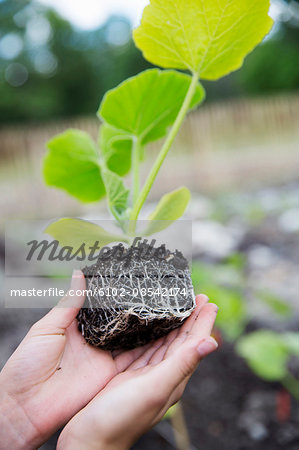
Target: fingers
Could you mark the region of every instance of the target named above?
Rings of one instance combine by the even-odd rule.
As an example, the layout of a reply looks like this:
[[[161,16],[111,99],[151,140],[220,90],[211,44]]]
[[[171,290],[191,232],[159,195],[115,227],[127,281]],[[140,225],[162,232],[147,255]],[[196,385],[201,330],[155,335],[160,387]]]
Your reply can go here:
[[[177,337],[179,333],[179,329],[175,329],[170,333],[168,335],[164,342],[164,344],[154,353],[149,361],[150,366],[151,365],[155,365],[160,363],[163,359],[167,350],[172,343]]]
[[[199,313],[203,306],[207,304],[209,300],[209,298],[205,295],[201,294],[196,297],[196,307],[195,309],[189,318],[188,318],[180,329],[180,333],[183,334],[188,334],[188,333],[191,329],[194,323],[197,318]]]
[[[202,339],[209,336],[212,332],[218,311],[218,306],[212,303],[208,303],[202,308],[193,324],[193,325],[190,331],[189,336],[199,339]]]
[[[153,368],[153,371],[157,377],[158,387],[160,391],[166,393],[170,399],[177,388],[181,387],[180,394],[185,387],[184,385],[180,386],[182,383],[187,382],[189,378],[195,370],[200,361],[206,356],[216,350],[218,346],[217,342],[212,337],[207,337],[203,340],[191,339],[187,339],[184,344],[179,347],[171,356]],[[176,400],[174,397],[173,402]]]
[[[201,310],[208,302],[208,297],[204,295],[200,295],[196,297],[196,301],[197,305],[195,310],[180,329],[174,330],[168,334],[166,338],[157,341],[143,354],[129,366],[129,369],[135,370],[142,367],[146,366],[147,364],[151,365],[155,365],[160,363],[164,358],[169,348],[173,350],[179,346],[186,338],[191,331],[195,322],[196,321]]]
[[[168,348],[181,332],[185,334],[189,332],[201,309],[208,301],[208,297],[204,295],[199,295],[196,299],[197,306],[195,310],[180,329],[173,330],[166,338],[162,338],[153,343],[151,343],[146,346],[128,352],[124,352],[115,355],[115,360],[119,371],[128,370],[126,369],[135,370],[145,366],[148,364],[157,364],[162,361]]]
[[[161,362],[164,358],[168,350],[172,345],[173,342],[183,342],[190,331],[201,309],[208,301],[208,297],[204,295],[200,295],[196,297],[196,307],[191,315],[185,322],[181,328],[172,331],[167,337],[162,347],[159,348],[153,355],[149,361],[149,365],[155,365]]]
[[[61,299],[59,303],[46,315],[33,326],[30,334],[64,334],[65,330],[69,327],[77,315],[84,302],[85,296],[86,285],[84,276],[82,272],[76,269],[73,273],[70,289],[65,297]]]
[[[120,373],[127,369],[131,364],[141,356],[149,349],[151,348],[152,344],[152,342],[141,347],[136,348],[132,350],[121,352],[114,357],[114,361],[115,361],[118,373]]]
[[[202,341],[198,347],[198,351],[200,355],[200,361],[201,361],[210,354],[214,352],[218,347],[218,343],[217,342],[213,337],[210,337],[205,340]],[[192,373],[184,379],[173,392],[170,397],[169,406],[171,406],[177,402],[179,401],[183,394],[187,384],[189,381],[192,375]]]
[[[150,360],[153,354],[155,354],[158,350],[163,344],[165,340],[165,338],[161,338],[156,341],[152,343],[150,347],[137,359],[127,368],[130,370],[136,370],[138,369],[146,366]]]
[[[203,339],[210,336],[213,328],[217,313],[218,309],[217,305],[204,303],[200,310],[196,309],[193,314],[193,318],[190,317],[190,324],[183,330],[179,333],[178,337],[174,340],[165,353],[164,358],[165,359],[174,353],[185,341],[187,338],[193,339],[191,338],[197,339],[198,342]]]

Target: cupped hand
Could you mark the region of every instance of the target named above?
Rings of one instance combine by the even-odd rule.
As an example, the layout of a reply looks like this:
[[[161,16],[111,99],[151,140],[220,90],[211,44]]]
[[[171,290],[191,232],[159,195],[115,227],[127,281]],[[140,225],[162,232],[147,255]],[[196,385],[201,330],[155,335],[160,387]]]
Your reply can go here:
[[[63,426],[107,385],[111,379],[131,365],[144,352],[143,348],[121,353],[114,359],[111,353],[88,346],[78,330],[76,316],[84,301],[84,295],[72,296],[68,295],[44,317],[32,326],[29,332],[3,369],[0,375],[0,396],[1,414],[6,430],[2,440],[3,448],[25,449],[37,448],[44,442],[57,430]],[[76,270],[72,279],[71,289],[75,291],[85,291],[85,280],[82,272]]]
[[[124,353],[115,355],[114,364],[118,373],[94,399],[67,424],[58,441],[58,449],[85,450],[110,450],[114,449],[121,450],[127,449],[146,431],[157,423],[164,415],[170,406],[177,402],[180,398],[190,377],[203,357],[217,349],[217,342],[210,336],[218,309],[216,305],[207,303],[208,299],[204,296],[197,296],[197,308],[180,329],[172,331],[168,336],[148,345],[134,353]]]

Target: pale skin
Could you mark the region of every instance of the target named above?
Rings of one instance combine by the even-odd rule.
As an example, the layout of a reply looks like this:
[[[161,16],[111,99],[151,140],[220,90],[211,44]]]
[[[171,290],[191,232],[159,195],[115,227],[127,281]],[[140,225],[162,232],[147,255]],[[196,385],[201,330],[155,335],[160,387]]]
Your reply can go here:
[[[217,344],[210,336],[217,313],[217,306],[208,303],[206,295],[197,296],[197,308],[180,329],[172,332],[166,337],[145,346],[129,351],[113,353],[97,349],[87,345],[77,328],[76,316],[84,301],[84,296],[66,297],[44,317],[34,325],[0,373],[0,435],[2,449],[35,449],[42,445],[53,433],[66,424],[58,443],[58,449],[128,449],[137,438],[161,419],[168,408],[180,398],[191,375],[202,358],[216,349]],[[74,272],[71,289],[81,291],[85,289],[85,281],[82,272]]]

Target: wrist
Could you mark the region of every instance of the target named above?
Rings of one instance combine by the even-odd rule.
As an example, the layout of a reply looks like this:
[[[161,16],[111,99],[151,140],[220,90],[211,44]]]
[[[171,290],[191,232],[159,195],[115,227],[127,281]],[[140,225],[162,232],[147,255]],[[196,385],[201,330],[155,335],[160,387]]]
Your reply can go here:
[[[9,395],[4,386],[0,386],[0,436],[1,448],[4,450],[9,450],[13,448],[15,450],[27,450],[36,449],[41,444],[38,432],[29,419],[25,411],[12,396]]]

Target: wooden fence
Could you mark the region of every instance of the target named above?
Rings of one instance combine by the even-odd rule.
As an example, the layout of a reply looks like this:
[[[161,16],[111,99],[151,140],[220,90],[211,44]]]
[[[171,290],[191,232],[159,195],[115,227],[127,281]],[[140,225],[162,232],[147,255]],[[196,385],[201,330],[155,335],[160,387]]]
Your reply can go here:
[[[214,152],[218,150],[232,150],[247,146],[258,145],[272,141],[284,142],[288,137],[292,139],[299,136],[299,93],[291,95],[253,99],[248,99],[222,102],[222,103],[206,105],[190,115],[184,125],[174,149],[181,151],[195,152],[199,150],[204,153]],[[70,127],[77,128],[87,131],[96,139],[98,133],[99,123],[98,118],[76,118],[69,120],[64,120],[36,125],[23,125],[9,126],[0,128],[0,160],[19,158],[23,156],[30,157],[31,153],[35,156],[35,152],[43,152],[46,141],[54,135]]]
[[[265,182],[282,181],[288,178],[298,177],[299,157],[299,93],[287,96],[229,101],[216,104],[207,104],[189,116],[184,125],[169,156],[168,164],[164,165],[152,192],[154,197],[179,185],[185,184],[195,191],[208,191],[241,186],[257,181]],[[15,216],[15,212],[35,208],[38,213],[60,214],[70,208],[76,209],[78,203],[57,191],[44,187],[41,176],[42,159],[45,152],[45,142],[56,134],[70,127],[77,128],[87,131],[97,140],[99,125],[98,118],[77,118],[70,120],[64,120],[36,125],[9,126],[0,129],[0,187],[2,194],[2,201],[0,195],[0,208],[4,209],[9,216]],[[157,143],[148,152],[147,162],[142,169],[144,176],[158,149]],[[20,198],[27,198],[25,203],[20,202]]]

